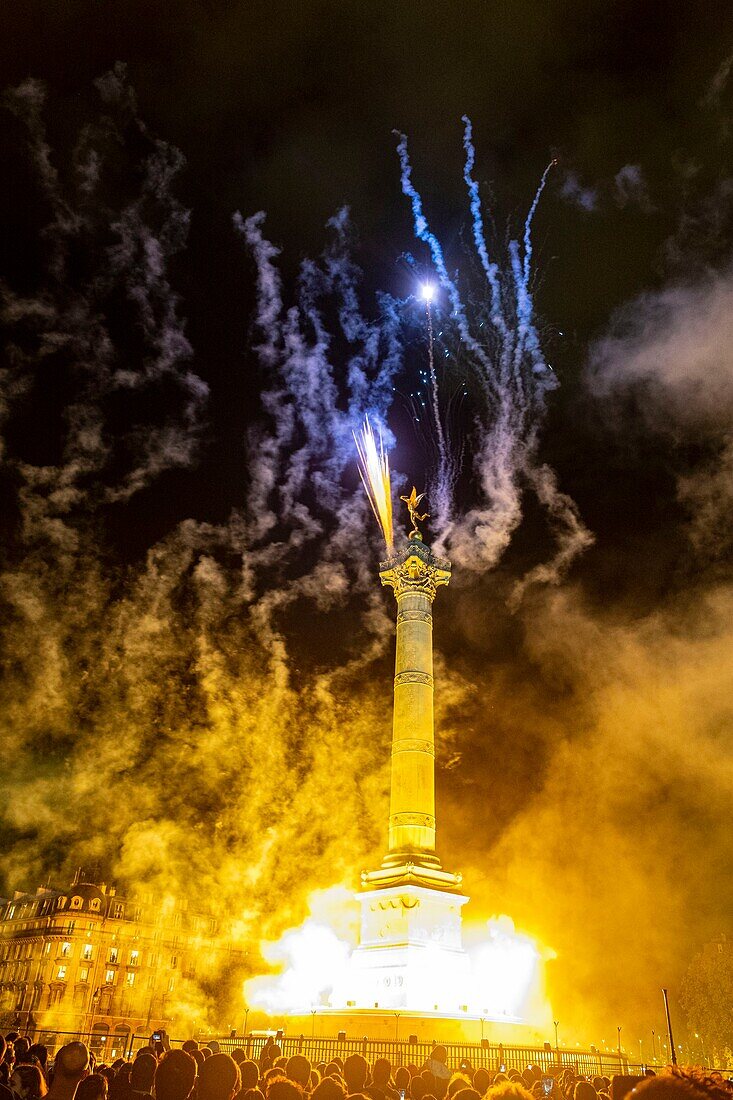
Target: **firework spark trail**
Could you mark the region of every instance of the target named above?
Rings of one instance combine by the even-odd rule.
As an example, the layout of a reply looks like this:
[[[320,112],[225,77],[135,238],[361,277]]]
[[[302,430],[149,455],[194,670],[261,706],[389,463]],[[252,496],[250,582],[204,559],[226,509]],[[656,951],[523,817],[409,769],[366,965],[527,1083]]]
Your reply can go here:
[[[426,313],[428,332],[428,357],[431,391],[431,405],[437,441],[438,455],[438,466],[431,492],[434,502],[434,514],[439,530],[447,527],[451,520],[455,483],[458,471],[441,419],[438,382],[434,358],[434,337],[431,304],[430,298],[426,298]]]
[[[384,537],[388,556],[394,553],[393,524],[390,469],[388,456],[384,449],[381,431],[378,446],[368,415],[361,429],[353,434],[359,459],[359,473],[370,504],[375,517]]]
[[[480,383],[486,407],[479,410],[475,466],[483,500],[461,517],[453,518],[452,495],[456,479],[444,476],[451,468],[451,457],[441,453],[441,438],[438,434],[439,468],[435,479],[441,501],[437,522],[439,547],[447,547],[457,562],[475,570],[494,566],[521,520],[521,484],[531,487],[547,512],[559,546],[552,562],[531,572],[530,579],[558,579],[561,571],[591,541],[571,500],[557,489],[556,480],[545,467],[537,468],[538,424],[544,412],[546,394],[558,384],[543,354],[536,325],[530,284],[533,252],[532,224],[554,160],[545,168],[524,223],[522,238],[507,243],[508,269],[504,271],[489,254],[478,185],[474,175],[476,157],[470,118],[463,116],[464,179],[468,191],[474,244],[488,286],[487,312],[492,328],[480,341],[471,332],[471,318],[455,279],[450,278],[441,245],[429,225],[420,195],[413,182],[406,137],[400,133],[398,145],[402,190],[411,203],[415,236],[427,244],[440,282],[449,297],[452,313],[446,324],[455,323],[462,351]],[[432,400],[436,408],[435,376],[431,370]]]

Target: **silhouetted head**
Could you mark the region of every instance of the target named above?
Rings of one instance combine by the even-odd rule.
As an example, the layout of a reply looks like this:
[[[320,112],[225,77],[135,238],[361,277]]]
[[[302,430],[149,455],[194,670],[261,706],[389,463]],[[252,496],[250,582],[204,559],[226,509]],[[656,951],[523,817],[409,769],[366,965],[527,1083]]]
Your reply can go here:
[[[10,1081],[10,1086],[22,1100],[38,1100],[46,1095],[48,1089],[42,1073],[38,1066],[30,1063],[18,1063]]]
[[[454,1097],[456,1093],[464,1089],[471,1087],[471,1081],[464,1073],[454,1073],[449,1080],[447,1093],[449,1097]]]
[[[58,1077],[65,1082],[79,1081],[87,1074],[89,1067],[89,1051],[85,1044],[74,1040],[60,1049],[56,1055],[54,1062],[54,1078]]]
[[[283,1076],[279,1076],[272,1079],[268,1084],[266,1092],[266,1100],[303,1100],[305,1095],[305,1091],[301,1085]]]
[[[376,1060],[373,1067],[372,1076],[374,1083],[378,1088],[384,1089],[389,1082],[391,1075],[391,1064],[389,1060],[383,1057]]]
[[[242,1090],[256,1088],[258,1084],[260,1075],[258,1064],[249,1058],[240,1063],[241,1086]]]
[[[236,1063],[227,1053],[215,1053],[205,1060],[199,1071],[197,1095],[199,1100],[231,1100],[235,1093],[239,1091],[241,1080],[239,1069]]]
[[[344,1100],[346,1093],[346,1087],[342,1080],[338,1077],[325,1076],[321,1082],[316,1086],[311,1095],[311,1100]]]
[[[484,1068],[478,1068],[473,1075],[473,1087],[482,1097],[485,1092],[491,1083],[490,1073]]]
[[[412,1078],[410,1086],[410,1095],[413,1100],[422,1100],[427,1090],[426,1084],[421,1076],[416,1076]]]
[[[133,1062],[130,1077],[130,1086],[133,1091],[147,1093],[151,1093],[158,1062],[154,1054],[142,1051]]]
[[[343,1070],[344,1077],[349,1094],[360,1092],[364,1087],[367,1078],[368,1066],[365,1058],[361,1055],[356,1053],[351,1055],[345,1060]]]
[[[639,1084],[634,1091],[634,1097],[640,1100],[704,1100],[730,1100],[731,1093],[720,1076],[689,1068],[675,1067],[653,1078],[648,1078]]]
[[[311,1064],[308,1058],[301,1054],[295,1054],[289,1058],[286,1067],[286,1074],[287,1078],[302,1086],[304,1089],[308,1087],[310,1082]]]
[[[193,1089],[197,1075],[197,1062],[191,1053],[182,1049],[168,1051],[162,1058],[155,1071],[154,1083],[156,1100],[187,1100]]]
[[[75,1100],[106,1100],[108,1093],[108,1082],[106,1076],[100,1073],[92,1073],[83,1079],[78,1086],[75,1095]]]

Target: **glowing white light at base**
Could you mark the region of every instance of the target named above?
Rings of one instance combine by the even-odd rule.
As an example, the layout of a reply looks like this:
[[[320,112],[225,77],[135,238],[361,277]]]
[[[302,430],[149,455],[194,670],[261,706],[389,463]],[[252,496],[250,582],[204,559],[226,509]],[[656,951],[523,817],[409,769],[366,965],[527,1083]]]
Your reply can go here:
[[[479,941],[467,949],[469,966],[458,968],[438,942],[425,946],[418,963],[405,957],[403,967],[397,958],[394,966],[371,971],[360,966],[359,952],[353,953],[357,938],[358,908],[348,891],[336,889],[314,894],[310,901],[311,914],[299,928],[289,930],[275,943],[263,944],[261,950],[267,961],[282,968],[282,973],[251,979],[245,983],[245,1002],[270,1014],[298,1014],[321,1006],[334,1009],[386,1007],[396,988],[387,993],[384,980],[393,969],[390,986],[404,983],[406,998],[403,1006],[407,1011],[459,1015],[545,1027],[553,1018],[544,990],[544,961],[553,954],[540,948],[531,937],[516,931],[509,916],[495,917],[488,921]]]
[[[428,283],[423,283],[420,288],[420,296],[427,304],[434,300],[436,289],[434,284]]]

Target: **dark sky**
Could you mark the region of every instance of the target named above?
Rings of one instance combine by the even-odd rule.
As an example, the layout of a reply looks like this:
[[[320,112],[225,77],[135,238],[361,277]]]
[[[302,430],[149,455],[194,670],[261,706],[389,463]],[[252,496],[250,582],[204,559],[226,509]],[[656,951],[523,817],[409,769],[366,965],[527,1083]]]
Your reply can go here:
[[[201,883],[229,859],[264,867],[261,838],[271,805],[276,807],[269,852],[300,843],[319,887],[380,849],[390,698],[375,703],[374,683],[389,684],[389,649],[373,620],[354,627],[354,645],[373,653],[357,686],[329,678],[326,712],[322,679],[350,659],[348,615],[365,598],[358,567],[324,600],[321,586],[348,544],[308,536],[281,559],[248,558],[254,522],[249,494],[263,455],[261,394],[273,385],[252,351],[256,271],[231,218],[266,210],[265,235],[278,246],[288,302],[302,258],[322,252],[329,217],[349,205],[368,312],[379,289],[406,299],[415,279],[399,258],[407,249],[427,264],[401,190],[394,129],[405,132],[430,221],[454,264],[466,264],[468,208],[463,180],[462,114],[473,119],[478,178],[499,242],[518,233],[546,164],[557,157],[534,222],[536,319],[542,345],[560,383],[538,421],[537,468],[550,467],[595,541],[549,584],[510,607],[513,584],[552,553],[553,514],[522,489],[523,518],[495,569],[465,571],[442,601],[443,753],[439,785],[446,852],[463,865],[482,912],[506,911],[558,951],[555,1003],[582,1030],[612,1010],[645,1027],[656,1018],[658,985],[678,983],[691,955],[729,920],[730,652],[733,389],[730,330],[733,169],[730,130],[733,17],[720,3],[466,2],[210,3],[27,3],[6,13],[0,45],[4,86],[13,88],[45,85],[42,138],[10,108],[0,121],[0,258],[5,326],[2,594],[9,624],[3,642],[8,798],[28,806],[3,817],[5,887],[86,862],[133,880],[154,875],[142,853],[154,835],[161,862],[203,825]],[[419,484],[426,460],[398,402],[393,411],[397,466]],[[107,127],[95,82],[119,62],[135,95]],[[302,916],[303,889],[282,878],[255,892],[260,910]],[[302,743],[308,732],[349,774],[358,767],[373,779],[341,779],[339,814],[327,818],[329,768]],[[117,247],[113,211],[124,211],[134,247],[163,242],[165,278]],[[72,825],[73,807],[91,797],[104,839],[91,839]],[[108,386],[110,363],[136,371],[146,355],[151,371],[121,394]],[[423,332],[410,321],[399,391],[409,390]],[[196,796],[171,795],[169,780],[188,761],[198,778]],[[372,729],[386,730],[349,757],[339,731]],[[95,207],[78,181],[94,174],[93,147],[106,168]],[[100,789],[111,786],[132,809],[110,816]],[[192,345],[170,368],[161,334]],[[611,937],[628,951],[622,977],[606,956]],[[283,825],[289,797],[316,826]],[[53,200],[38,182],[40,161],[58,171]],[[268,538],[287,541],[288,519],[269,496],[277,515]],[[157,139],[166,144],[153,173],[139,168]],[[467,461],[460,506],[470,504],[476,472]],[[171,883],[179,889],[187,867],[171,858]],[[186,163],[161,183],[176,148]],[[629,931],[641,912],[648,927],[637,943]],[[110,745],[124,728],[125,760],[117,758]],[[263,592],[288,592],[282,613]],[[367,813],[366,835],[352,827],[356,813]],[[460,422],[471,440],[471,409]],[[221,753],[225,778],[210,764]]]

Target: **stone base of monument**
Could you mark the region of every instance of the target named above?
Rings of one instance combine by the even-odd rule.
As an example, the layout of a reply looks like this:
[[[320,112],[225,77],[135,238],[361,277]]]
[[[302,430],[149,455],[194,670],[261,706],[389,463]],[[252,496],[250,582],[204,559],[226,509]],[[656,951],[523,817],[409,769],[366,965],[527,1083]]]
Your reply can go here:
[[[331,1003],[332,1008],[386,1009],[458,1013],[468,1011],[467,994],[471,984],[470,963],[462,944],[461,927],[461,908],[469,899],[464,895],[407,883],[369,890],[356,895],[361,907],[361,927],[359,945],[352,954],[342,978],[332,992]]]

